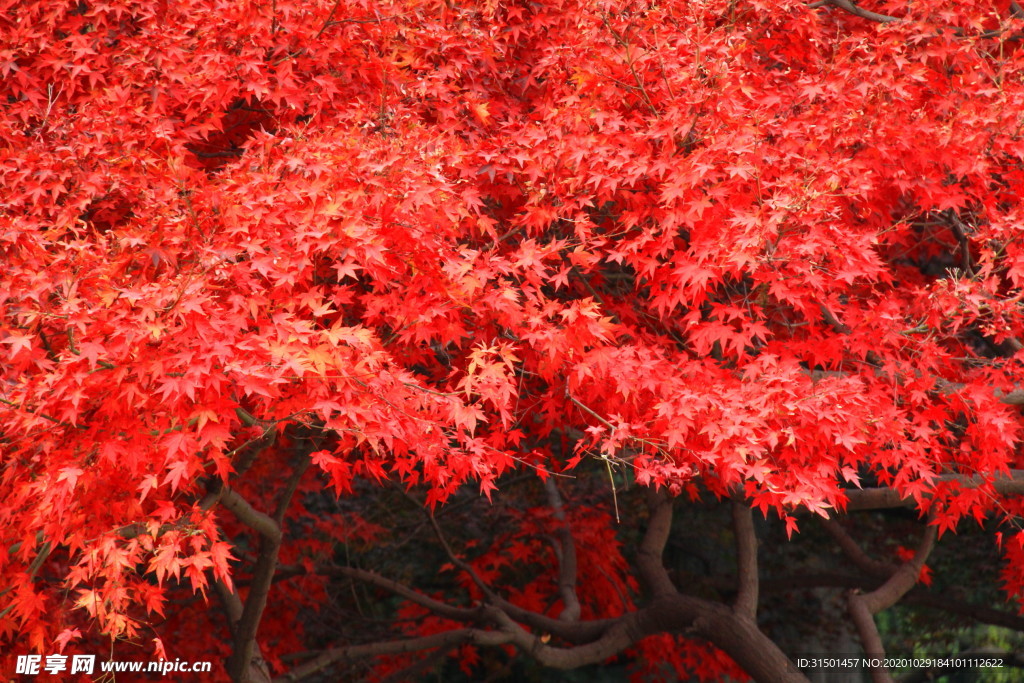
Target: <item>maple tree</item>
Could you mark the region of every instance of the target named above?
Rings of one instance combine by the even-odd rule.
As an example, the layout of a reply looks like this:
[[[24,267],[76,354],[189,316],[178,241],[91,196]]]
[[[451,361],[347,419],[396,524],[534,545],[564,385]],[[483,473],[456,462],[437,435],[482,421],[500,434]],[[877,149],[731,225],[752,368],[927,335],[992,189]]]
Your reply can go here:
[[[944,579],[928,557],[978,525],[1005,562],[986,579],[1017,604],[1024,590],[1022,419],[1024,112],[1024,13],[1015,2],[740,2],[323,0],[80,2],[1,1],[0,6],[0,251],[0,446],[0,640],[6,653],[114,653],[217,660],[212,680],[294,680],[326,674],[405,680],[454,663],[468,675],[524,661],[561,669],[628,660],[635,678],[806,680],[760,610],[785,578],[763,577],[768,561],[813,527],[829,534],[806,552],[826,558],[843,552],[851,572],[820,584],[848,588],[846,620],[870,655],[885,652],[875,615],[901,601],[1024,631],[1015,609],[968,603],[927,587]],[[698,576],[678,558],[679,517],[713,500],[729,511],[706,535],[730,539],[732,570]]]

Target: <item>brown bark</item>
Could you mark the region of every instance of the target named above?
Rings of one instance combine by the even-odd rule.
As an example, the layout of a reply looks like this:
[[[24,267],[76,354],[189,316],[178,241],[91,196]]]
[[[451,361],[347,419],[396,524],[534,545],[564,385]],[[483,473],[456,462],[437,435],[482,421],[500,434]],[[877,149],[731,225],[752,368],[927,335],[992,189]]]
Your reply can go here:
[[[220,499],[221,504],[233,512],[240,521],[259,533],[261,544],[247,598],[237,620],[233,619],[233,649],[226,665],[227,671],[232,680],[241,683],[254,683],[265,679],[258,677],[259,667],[254,665],[254,656],[256,649],[256,636],[273,579],[282,538],[280,527],[272,517],[256,510],[234,490],[225,488]]]
[[[737,596],[735,602],[735,611],[753,620],[756,620],[759,588],[759,579],[757,559],[757,547],[758,543],[752,519],[752,510],[740,501],[733,501],[731,505],[734,533],[736,538],[737,556]]]
[[[886,487],[854,489],[845,491],[848,501],[846,508],[847,512],[881,509],[889,509],[903,507],[913,507],[916,503],[912,497],[905,498],[892,488]],[[993,479],[992,486],[999,495],[1024,495],[1024,470],[1011,470],[1008,476],[1000,476]],[[933,479],[937,482],[946,482],[955,481],[966,487],[977,487],[985,482],[981,476],[953,475],[940,475]]]
[[[559,590],[564,606],[559,618],[566,621],[576,621],[580,618],[581,608],[576,591],[577,575],[577,561],[574,538],[566,517],[562,498],[553,477],[548,477],[544,482],[544,488],[555,517],[558,522],[556,552],[559,568]]]
[[[935,543],[937,535],[937,528],[929,525],[913,558],[898,568],[885,583],[869,593],[862,593],[856,590],[850,592],[848,600],[850,614],[859,633],[865,652],[869,657],[884,661],[885,655],[883,644],[873,616],[893,605],[912,589]],[[870,671],[873,683],[891,683],[892,679],[885,666],[871,666]]]

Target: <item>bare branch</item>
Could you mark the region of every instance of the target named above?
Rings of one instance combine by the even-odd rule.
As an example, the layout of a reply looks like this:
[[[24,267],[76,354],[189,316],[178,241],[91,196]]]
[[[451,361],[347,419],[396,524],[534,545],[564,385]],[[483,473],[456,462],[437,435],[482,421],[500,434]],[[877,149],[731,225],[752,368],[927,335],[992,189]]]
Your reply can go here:
[[[937,536],[937,528],[929,525],[913,558],[904,564],[880,587],[864,595],[856,590],[850,592],[848,600],[849,610],[867,655],[884,661],[885,655],[884,647],[874,619],[874,615],[893,605],[913,588],[928,557],[935,544]],[[870,668],[873,683],[891,683],[892,679],[885,667],[880,665]]]
[[[288,507],[302,477],[311,464],[311,458],[304,453],[299,456],[287,485],[278,502],[273,518],[279,524],[282,522]]]
[[[452,563],[470,576],[474,583],[484,594],[489,602],[511,618],[549,633],[558,635],[572,642],[588,642],[605,634],[610,627],[617,623],[619,619],[612,619],[589,622],[570,622],[545,616],[514,605],[497,594],[479,575],[470,565],[455,554],[444,535],[434,515],[428,512],[429,519],[441,544]]]
[[[481,613],[478,609],[459,608],[429,597],[403,584],[373,572],[351,567],[339,566],[317,567],[317,573],[327,575],[336,575],[343,576],[368,583],[393,593],[449,619],[466,622],[477,621],[481,618]]]
[[[890,16],[870,11],[859,7],[849,0],[824,0],[807,5],[811,8],[815,8],[825,6],[833,6],[841,9],[855,16],[872,21],[883,23],[888,23],[902,21],[899,17]]]
[[[336,0],[329,13],[327,18],[317,33],[314,37],[314,41],[320,38],[320,37],[333,23],[333,18],[339,4],[340,4],[340,0]]]
[[[352,579],[366,582],[395,594],[450,619],[466,623],[479,622],[488,616],[478,608],[471,609],[452,606],[429,597],[404,584],[367,570],[340,566],[317,566],[314,573],[328,576],[344,576]],[[550,634],[571,643],[586,643],[597,639],[619,619],[614,618],[586,621],[568,622],[527,610],[496,596],[493,605],[515,620],[541,632]],[[306,569],[298,564],[280,568],[277,576],[296,576],[306,574]]]
[[[227,620],[230,634],[234,639],[243,616],[244,609],[243,604],[238,594],[221,581],[217,580],[213,583],[221,600]],[[271,677],[268,665],[263,658],[259,644],[253,641],[252,650],[245,670],[237,680],[248,681],[252,683],[270,681]]]
[[[554,479],[549,477],[544,480],[544,487],[555,518],[560,523],[557,532],[560,550],[558,554],[559,568],[559,590],[564,606],[559,618],[566,621],[577,621],[581,613],[581,608],[576,591],[577,571],[577,560],[574,539],[565,514],[563,502]]]
[[[879,487],[880,488],[850,489],[844,491],[848,499],[846,511],[857,511],[906,507],[915,507],[916,501],[911,497],[903,497],[896,490],[889,487]],[[1006,496],[1017,495],[1024,495],[1024,470],[1015,469],[1009,471],[1009,476],[998,476],[990,482],[996,493]],[[976,487],[985,483],[986,479],[979,475],[972,476],[951,474],[934,477],[934,482],[957,482],[966,487]]]
[[[936,542],[937,536],[937,526],[929,525],[912,559],[904,563],[882,586],[863,597],[872,614],[876,614],[881,611],[890,607],[902,598],[917,582],[921,571]]]
[[[652,596],[670,595],[678,593],[663,564],[663,554],[671,529],[673,510],[673,500],[665,490],[656,491],[649,488],[647,497],[650,514],[648,526],[638,552],[637,567],[640,575]]]
[[[224,486],[219,501],[243,523],[256,531],[261,537],[260,550],[253,571],[253,576],[241,615],[235,626],[232,653],[227,662],[227,670],[233,680],[246,682],[263,679],[259,673],[261,668],[255,658],[257,650],[256,636],[269,591],[272,584],[282,537],[281,527],[273,518],[256,510],[234,490]]]
[[[851,617],[856,628],[866,655],[871,658],[884,660],[885,654],[884,647],[878,629],[871,612],[861,594],[855,591],[850,591],[848,598],[848,607]],[[870,672],[873,683],[892,683],[892,679],[887,670],[884,666],[871,666]]]
[[[222,602],[227,619],[229,628],[229,632],[233,635],[236,629],[237,623],[241,618],[243,607],[240,597],[234,592],[226,584],[219,580],[214,581],[215,588]]]
[[[454,565],[466,573],[483,593],[493,602],[497,602],[501,599],[482,578],[478,574],[473,567],[456,555],[447,540],[443,532],[432,511],[426,510],[427,514],[437,537],[447,555]]]
[[[841,334],[848,335],[853,331],[845,324],[839,321],[835,316],[824,304],[820,304],[819,308],[825,321],[837,332]]]
[[[676,593],[662,595],[644,608],[605,622],[596,639],[569,647],[547,645],[549,631],[530,632],[522,627],[510,611],[494,604],[456,613],[461,617],[471,614],[480,623],[495,624],[497,629],[462,628],[422,638],[355,645],[331,649],[290,672],[280,681],[295,681],[318,672],[339,661],[363,657],[396,654],[439,648],[452,648],[465,643],[487,646],[512,645],[544,666],[565,670],[601,662],[621,652],[651,634],[689,630],[694,636],[706,638],[717,644],[758,680],[803,683],[807,681],[772,641],[761,633],[753,621],[720,604]],[[344,569],[344,573],[360,579],[370,579],[376,585],[404,594],[405,588],[361,570]],[[568,623],[548,618],[553,626],[569,630],[582,628],[587,622]],[[421,604],[436,608],[426,596],[413,596]]]
[[[876,487],[878,488],[850,489],[843,491],[848,499],[845,509],[849,512],[907,507],[915,507],[916,501],[911,497],[904,497],[893,488],[885,487]]]
[[[737,613],[754,620],[757,614],[759,583],[757,550],[758,542],[753,523],[752,510],[741,501],[732,501],[732,517],[737,553],[737,595],[734,606]]]
[[[283,676],[274,679],[275,683],[297,681],[320,672],[338,662],[366,657],[409,653],[430,649],[455,647],[475,640],[474,635],[478,632],[473,629],[457,629],[424,637],[392,641],[388,641],[334,648],[326,651],[310,661],[295,668]]]
[[[233,489],[224,486],[220,496],[220,503],[229,510],[244,524],[255,531],[262,537],[279,544],[281,540],[281,530],[277,522],[271,517],[255,509]]]
[[[838,522],[834,520],[822,520],[822,524],[826,531],[832,536],[848,559],[869,576],[891,576],[896,570],[895,566],[875,559],[869,556]]]

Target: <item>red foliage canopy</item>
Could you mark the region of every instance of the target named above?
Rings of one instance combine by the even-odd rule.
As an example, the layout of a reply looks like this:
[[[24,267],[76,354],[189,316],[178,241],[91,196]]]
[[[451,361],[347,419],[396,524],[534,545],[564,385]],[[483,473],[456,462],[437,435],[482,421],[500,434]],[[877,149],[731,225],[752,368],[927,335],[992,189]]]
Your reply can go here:
[[[359,481],[420,487],[431,510],[468,484],[490,497],[507,472],[566,473],[590,456],[671,497],[707,491],[783,517],[792,531],[800,510],[831,517],[853,505],[862,483],[897,501],[907,498],[942,533],[971,518],[1006,522],[1009,594],[1024,591],[1015,476],[1020,458],[1024,261],[1024,67],[1017,5],[992,0],[872,2],[869,13],[848,2],[439,1],[403,0],[56,2],[0,1],[0,255],[0,448],[0,642],[5,652],[91,650],[96,635],[177,645],[171,590],[232,594],[232,562],[280,542],[285,519],[307,520],[270,561],[312,570],[342,540],[376,535],[354,512],[324,521],[308,505],[324,486],[345,497]],[[509,528],[512,564],[545,552],[529,539],[569,525],[592,546],[583,624],[630,612],[638,588],[618,550],[610,507],[543,506]],[[528,610],[573,602],[554,573],[509,600]],[[262,651],[275,671],[301,636],[280,614]],[[672,656],[712,677],[733,664],[695,642]],[[461,569],[470,591],[502,578],[484,555]],[[280,590],[306,606],[324,587],[312,579]],[[447,633],[443,614],[410,636]],[[271,580],[254,569],[240,600]],[[510,625],[491,614],[492,633],[519,633]],[[239,633],[220,652],[239,659]]]

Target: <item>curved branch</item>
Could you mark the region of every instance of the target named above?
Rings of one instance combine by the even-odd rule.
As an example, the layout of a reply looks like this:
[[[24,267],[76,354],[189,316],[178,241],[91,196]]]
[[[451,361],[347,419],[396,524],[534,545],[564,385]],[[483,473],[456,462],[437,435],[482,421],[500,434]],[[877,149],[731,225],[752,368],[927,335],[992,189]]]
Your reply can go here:
[[[758,542],[753,523],[752,510],[740,501],[732,501],[732,516],[737,552],[737,595],[734,607],[736,612],[756,620],[758,602],[759,584],[757,550]]]
[[[855,16],[872,21],[882,23],[889,23],[901,21],[899,17],[890,16],[866,10],[856,5],[849,0],[823,0],[809,5],[810,8],[815,8],[823,6],[833,6],[843,10]]]
[[[856,591],[850,591],[848,598],[848,609],[859,636],[866,655],[871,658],[884,660],[885,652],[883,643],[872,613],[864,600],[864,596]],[[892,683],[892,679],[887,669],[883,666],[871,666],[870,671],[872,683]]]
[[[428,511],[428,516],[438,539],[452,563],[471,577],[474,583],[483,593],[490,604],[502,610],[505,614],[518,621],[573,642],[589,642],[605,633],[619,619],[612,619],[581,623],[555,619],[517,606],[506,600],[493,590],[479,575],[474,568],[455,554],[434,515]],[[660,553],[658,559],[660,567]]]
[[[925,609],[941,611],[948,614],[966,618],[978,623],[993,625],[1024,632],[1024,618],[1016,613],[967,602],[951,597],[948,592],[938,595],[920,586],[915,586],[900,600],[901,604]],[[802,572],[760,580],[761,593],[788,593],[796,589],[805,590],[825,587],[870,590],[879,583],[870,577],[829,571]],[[735,585],[734,578],[728,576],[702,577],[701,583],[717,590],[727,591]]]
[[[282,537],[280,525],[271,517],[255,509],[233,489],[225,487],[221,490],[220,503],[230,510],[242,523],[256,531],[261,537],[260,550],[253,571],[253,576],[241,615],[234,626],[232,653],[227,662],[227,671],[234,681],[251,681],[254,674],[261,677],[259,662],[254,661],[257,650],[256,636],[276,568]]]
[[[645,637],[659,633],[685,631],[691,635],[707,639],[725,652],[756,680],[776,683],[806,683],[807,679],[772,641],[760,631],[752,620],[723,605],[676,593],[661,596],[640,610],[624,615],[599,640],[570,648],[550,647],[514,623],[507,622],[502,625],[511,635],[509,642],[530,655],[542,665],[559,669],[568,669],[599,663],[620,652]]]
[[[220,495],[219,502],[234,514],[237,519],[247,526],[255,531],[262,537],[278,543],[281,541],[281,529],[277,522],[270,516],[255,509],[233,489],[224,487]]]
[[[501,599],[487,583],[483,580],[472,566],[456,555],[447,540],[432,510],[426,510],[426,513],[438,539],[448,557],[454,565],[466,573],[486,597],[493,602]]]
[[[577,621],[581,613],[581,608],[576,591],[577,573],[577,559],[574,540],[564,509],[563,501],[553,478],[549,477],[543,481],[545,490],[556,520],[559,524],[557,531],[558,542],[560,550],[558,554],[559,570],[558,584],[564,607],[558,618],[567,621]]]
[[[937,537],[937,526],[929,526],[925,532],[913,558],[902,565],[882,586],[863,597],[873,615],[892,606],[916,584],[927,559],[934,547]]]
[[[939,596],[927,591],[914,588],[903,598],[902,603],[928,609],[940,610],[947,613],[970,619],[977,622],[1011,629],[1024,632],[1024,618],[1014,612],[996,609],[989,607],[951,599],[947,596]]]
[[[848,600],[849,610],[867,655],[872,658],[884,661],[885,653],[874,615],[891,606],[901,599],[915,584],[937,538],[937,528],[929,525],[913,558],[904,564],[881,586],[869,593],[863,594],[856,590],[850,592]],[[870,671],[873,683],[891,683],[892,679],[885,667],[881,665],[871,667]]]
[[[673,508],[673,501],[667,491],[648,489],[647,498],[650,515],[647,529],[640,545],[637,560],[637,568],[641,577],[652,596],[677,594],[677,590],[663,564],[663,553],[671,531]]]
[[[826,531],[832,536],[848,559],[865,573],[871,576],[891,576],[897,569],[894,565],[876,560],[868,555],[840,524],[834,520],[822,520],[822,524]]]

